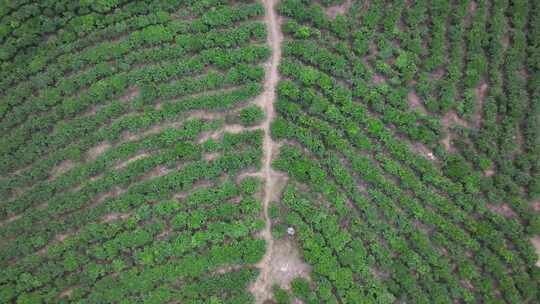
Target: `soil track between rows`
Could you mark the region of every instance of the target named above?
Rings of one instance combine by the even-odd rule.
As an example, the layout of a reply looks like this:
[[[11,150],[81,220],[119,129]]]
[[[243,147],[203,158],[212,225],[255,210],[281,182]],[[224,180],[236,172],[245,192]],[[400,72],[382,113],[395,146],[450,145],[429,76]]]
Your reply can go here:
[[[274,104],[276,87],[279,80],[278,66],[281,59],[281,43],[283,38],[281,31],[281,21],[275,10],[278,0],[262,0],[266,10],[265,21],[268,33],[267,42],[271,49],[272,53],[271,57],[266,64],[265,69],[264,92],[254,101],[265,110],[266,115],[265,119],[259,126],[264,132],[263,152],[264,150],[263,162],[261,170],[258,174],[265,181],[264,194],[262,202],[264,218],[266,223],[261,235],[266,242],[267,246],[267,250],[265,255],[261,261],[256,265],[260,270],[259,276],[250,288],[256,299],[256,303],[262,303],[271,297],[271,288],[273,283],[272,272],[273,267],[272,263],[273,257],[274,242],[271,232],[271,222],[268,212],[268,208],[271,201],[276,199],[276,195],[280,190],[284,175],[274,171],[271,167],[272,158],[274,150],[277,146],[271,138],[270,129],[271,123],[275,116]]]

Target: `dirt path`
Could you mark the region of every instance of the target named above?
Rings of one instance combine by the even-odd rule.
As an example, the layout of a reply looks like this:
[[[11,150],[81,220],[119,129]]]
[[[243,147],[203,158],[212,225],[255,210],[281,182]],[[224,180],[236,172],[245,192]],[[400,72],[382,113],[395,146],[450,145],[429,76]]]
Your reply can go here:
[[[540,267],[540,235],[537,235],[532,238],[531,237],[531,241],[536,251],[538,256],[538,259],[535,266]]]
[[[266,71],[264,85],[264,91],[255,102],[265,110],[266,118],[260,126],[264,132],[264,136],[263,151],[264,149],[263,163],[260,175],[265,181],[265,185],[263,201],[263,211],[266,224],[261,234],[267,244],[267,250],[265,255],[261,261],[256,265],[261,271],[259,276],[250,289],[256,297],[256,303],[263,303],[269,296],[272,284],[271,277],[272,268],[271,263],[273,255],[274,241],[271,234],[271,224],[268,209],[269,204],[279,189],[279,184],[280,175],[272,170],[271,165],[273,151],[276,146],[270,135],[270,125],[275,116],[274,104],[275,96],[275,91],[279,78],[278,67],[281,57],[281,47],[282,37],[280,21],[280,17],[276,15],[275,6],[278,0],[263,0],[266,12],[265,19],[268,31],[268,35],[267,39],[272,51],[272,55],[270,59],[266,64]]]

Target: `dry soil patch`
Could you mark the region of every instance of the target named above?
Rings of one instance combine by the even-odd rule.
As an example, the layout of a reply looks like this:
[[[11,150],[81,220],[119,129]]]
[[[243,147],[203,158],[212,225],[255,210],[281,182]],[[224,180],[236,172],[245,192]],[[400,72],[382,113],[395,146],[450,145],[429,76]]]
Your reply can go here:
[[[482,81],[480,85],[475,89],[475,92],[477,104],[475,111],[474,120],[475,125],[478,127],[480,126],[483,119],[482,113],[483,113],[484,104],[488,91],[488,85],[486,81]]]
[[[455,152],[455,149],[451,145],[451,127],[457,125],[466,128],[470,128],[469,123],[460,118],[455,111],[450,111],[444,115],[441,120],[441,125],[442,123],[443,128],[447,134],[446,137],[441,140],[441,144],[444,146],[447,151],[451,152]]]
[[[124,168],[129,164],[145,157],[149,156],[149,154],[147,153],[142,153],[137,155],[136,155],[120,163],[116,166],[115,167],[116,170],[119,170]]]
[[[271,280],[270,282],[266,282],[266,288],[271,288],[265,292],[271,293],[272,284],[277,284],[286,289],[290,289],[290,283],[294,278],[299,277],[309,278],[309,274],[311,271],[311,267],[304,262],[301,257],[296,246],[292,240],[285,238],[286,239],[274,240],[272,251],[273,253],[267,264],[269,270],[267,279]]]
[[[88,150],[87,154],[87,158],[90,160],[94,160],[96,159],[103,153],[112,146],[111,145],[111,144],[107,142],[103,142],[98,145]]]
[[[531,241],[536,250],[538,257],[538,259],[536,265],[538,267],[540,267],[540,235],[537,235],[532,238],[531,237]]]
[[[504,203],[502,204],[489,204],[489,203],[485,206],[489,209],[493,212],[494,212],[506,218],[513,218],[517,217],[517,215],[509,205]]]
[[[342,4],[329,7],[326,9],[326,13],[329,18],[334,19],[339,15],[343,15],[347,13],[352,4],[352,0],[344,0]]]
[[[414,90],[413,90],[408,93],[407,98],[409,105],[410,108],[413,109],[417,109],[421,111],[423,114],[428,113],[427,112],[422,102],[417,94]]]
[[[63,161],[52,169],[51,172],[49,180],[52,180],[56,178],[62,174],[65,173],[75,166],[75,164],[73,161],[69,160],[65,160]]]
[[[132,213],[122,213],[115,212],[107,214],[102,218],[102,223],[107,223],[119,220],[124,220],[130,217]]]

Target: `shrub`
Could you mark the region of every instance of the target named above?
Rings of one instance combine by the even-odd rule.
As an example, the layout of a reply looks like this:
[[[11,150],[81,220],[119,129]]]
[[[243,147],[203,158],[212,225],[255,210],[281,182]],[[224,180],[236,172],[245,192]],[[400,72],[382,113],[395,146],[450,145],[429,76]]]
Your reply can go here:
[[[258,124],[264,119],[265,115],[263,110],[258,106],[252,105],[254,106],[249,106],[242,109],[238,114],[239,119],[241,124],[245,126],[253,126]]]

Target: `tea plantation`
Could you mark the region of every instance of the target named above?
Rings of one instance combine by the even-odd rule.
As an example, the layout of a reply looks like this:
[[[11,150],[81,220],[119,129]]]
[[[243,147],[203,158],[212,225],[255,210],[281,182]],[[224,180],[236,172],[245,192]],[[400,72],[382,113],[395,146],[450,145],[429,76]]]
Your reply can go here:
[[[266,45],[266,30],[261,18],[265,10],[261,3],[216,1],[9,1],[2,4],[1,138],[0,223],[0,302],[35,303],[79,302],[84,303],[164,303],[174,301],[184,303],[242,303],[252,301],[246,286],[258,275],[253,266],[265,253],[265,242],[254,235],[265,225],[261,217],[261,181],[254,178],[239,178],[239,172],[259,169],[261,161],[262,131],[256,130],[224,131],[225,126],[241,124],[240,110],[261,92],[264,71],[262,65],[271,52]]]
[[[540,2],[533,0],[389,1],[371,0],[0,0],[0,303],[407,303],[540,303]]]
[[[539,303],[540,277],[536,253],[529,239],[540,232],[539,205],[530,203],[539,197],[540,23],[540,4],[536,1],[323,1],[282,0],[278,10],[285,17],[282,28],[286,37],[282,47],[281,76],[275,104],[279,117],[272,124],[272,135],[284,143],[273,166],[288,173],[290,179],[279,206],[282,216],[276,219],[275,234],[280,235],[284,225],[295,227],[304,259],[313,267],[311,292],[304,281],[297,281],[292,290],[299,297],[311,303]]]

